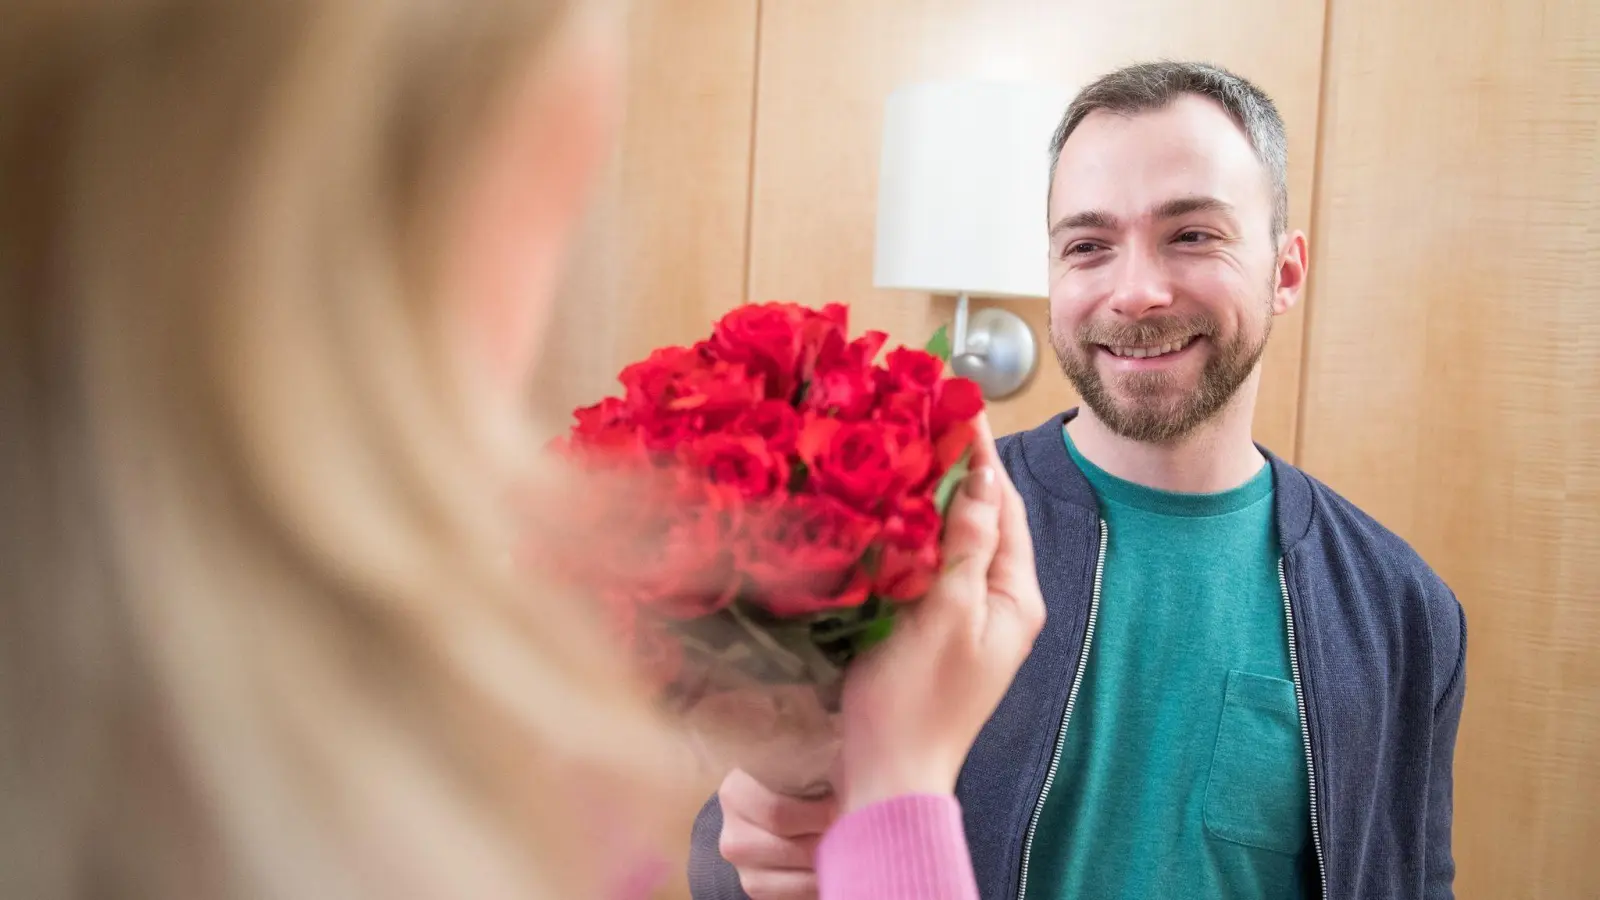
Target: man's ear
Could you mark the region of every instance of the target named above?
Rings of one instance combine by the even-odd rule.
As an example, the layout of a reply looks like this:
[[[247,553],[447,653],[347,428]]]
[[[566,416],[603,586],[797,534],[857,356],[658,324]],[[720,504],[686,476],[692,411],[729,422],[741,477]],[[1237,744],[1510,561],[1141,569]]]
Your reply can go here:
[[[620,32],[607,32],[591,23],[586,27],[569,26],[542,59],[536,60],[490,115],[481,143],[471,154],[443,237],[447,248],[443,286],[454,320],[463,326],[466,359],[480,367],[495,389],[519,395],[526,389],[567,259],[620,127],[623,67]]]
[[[1272,301],[1273,315],[1282,315],[1290,311],[1297,303],[1303,294],[1308,272],[1307,238],[1302,231],[1293,231],[1284,238],[1278,255],[1274,294]]]

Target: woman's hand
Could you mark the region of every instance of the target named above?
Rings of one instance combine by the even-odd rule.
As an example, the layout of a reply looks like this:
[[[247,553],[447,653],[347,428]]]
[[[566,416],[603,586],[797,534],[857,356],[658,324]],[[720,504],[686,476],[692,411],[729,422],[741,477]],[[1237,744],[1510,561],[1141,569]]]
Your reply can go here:
[[[980,418],[971,471],[948,509],[943,546],[945,570],[926,597],[904,609],[889,640],[853,663],[846,675],[841,714],[842,749],[838,764],[836,789],[844,813],[898,795],[914,793],[950,794],[972,744],[1009,687],[1043,625],[1045,614],[1023,502],[999,460],[987,420]]]

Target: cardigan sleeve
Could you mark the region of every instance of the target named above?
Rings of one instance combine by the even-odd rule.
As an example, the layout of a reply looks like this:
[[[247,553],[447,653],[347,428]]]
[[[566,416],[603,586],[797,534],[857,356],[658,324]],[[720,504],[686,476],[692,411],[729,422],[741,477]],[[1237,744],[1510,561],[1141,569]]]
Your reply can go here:
[[[905,795],[862,808],[838,820],[821,841],[816,858],[820,900],[975,900],[979,897],[958,803],[952,796]]]

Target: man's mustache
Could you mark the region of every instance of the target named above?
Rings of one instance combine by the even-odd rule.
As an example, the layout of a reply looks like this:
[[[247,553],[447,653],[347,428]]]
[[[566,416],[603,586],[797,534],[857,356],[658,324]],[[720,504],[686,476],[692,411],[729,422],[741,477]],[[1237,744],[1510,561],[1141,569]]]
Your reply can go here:
[[[1182,341],[1195,337],[1212,337],[1218,332],[1217,324],[1207,316],[1184,316],[1142,320],[1136,323],[1113,323],[1091,322],[1079,327],[1075,335],[1080,344],[1118,347],[1158,345]]]

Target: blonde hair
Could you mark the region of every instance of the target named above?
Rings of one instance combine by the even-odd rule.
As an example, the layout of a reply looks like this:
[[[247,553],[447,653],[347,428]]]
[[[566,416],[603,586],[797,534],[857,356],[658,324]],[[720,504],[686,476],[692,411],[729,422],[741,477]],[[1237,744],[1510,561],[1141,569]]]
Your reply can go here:
[[[570,14],[559,0],[276,0],[264,3],[188,0],[8,0],[0,37],[0,677],[0,895],[50,900],[66,896],[253,897],[575,897],[603,895],[619,867],[678,824],[674,748],[577,603],[555,600],[553,584],[531,585],[504,561],[515,507],[503,490],[534,456],[530,434],[509,435],[457,377],[432,279],[438,213],[496,96],[558,37]]]

